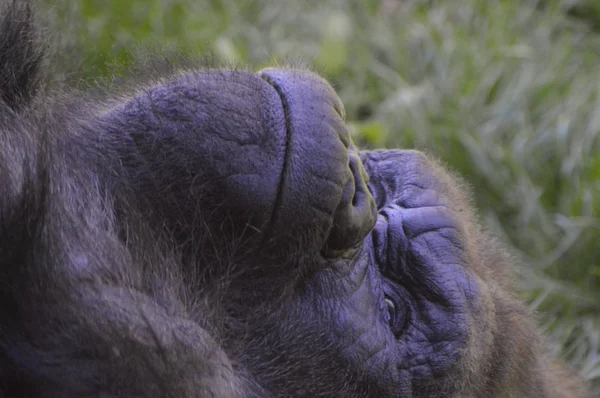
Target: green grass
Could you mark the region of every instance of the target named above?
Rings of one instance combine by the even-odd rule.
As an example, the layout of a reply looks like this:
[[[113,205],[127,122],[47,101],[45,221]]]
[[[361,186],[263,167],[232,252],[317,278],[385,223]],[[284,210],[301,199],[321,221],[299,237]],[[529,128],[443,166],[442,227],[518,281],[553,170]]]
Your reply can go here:
[[[176,0],[88,0],[73,2],[64,0],[48,10],[66,39],[62,46],[82,55],[80,68],[86,76],[111,75],[113,64],[128,64],[133,56],[126,50],[141,44],[199,54],[211,52],[222,58],[257,68],[275,63],[302,62],[313,67],[333,83],[346,106],[355,140],[365,147],[414,147],[432,152],[471,181],[483,222],[508,243],[523,263],[516,280],[524,298],[540,313],[540,321],[560,353],[600,392],[600,36],[593,30],[600,26],[600,8],[592,1],[524,0],[384,1]]]

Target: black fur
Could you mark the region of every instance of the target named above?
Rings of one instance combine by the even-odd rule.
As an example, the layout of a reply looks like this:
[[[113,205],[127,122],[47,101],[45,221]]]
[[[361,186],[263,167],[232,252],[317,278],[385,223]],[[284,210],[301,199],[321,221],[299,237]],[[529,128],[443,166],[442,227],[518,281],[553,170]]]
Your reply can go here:
[[[303,363],[307,348],[302,335],[315,335],[309,320],[282,300],[276,305],[265,296],[285,296],[280,289],[265,289],[256,296],[265,306],[251,306],[243,289],[252,283],[237,274],[252,275],[258,264],[235,256],[236,237],[223,244],[199,218],[184,245],[163,229],[159,212],[148,215],[147,200],[129,189],[134,179],[149,171],[136,162],[135,177],[124,173],[120,153],[127,146],[130,161],[137,156],[125,139],[98,137],[102,115],[112,104],[110,100],[91,103],[82,95],[68,90],[40,98],[41,74],[45,60],[28,3],[15,1],[2,10],[0,52],[1,85],[0,126],[1,171],[0,240],[0,389],[5,396],[75,397],[92,396],[200,396],[267,396],[270,392],[256,381],[282,380],[274,363],[279,363],[285,371],[285,385],[274,388],[294,392],[306,390],[305,381],[314,377],[310,390],[319,389],[326,395],[362,390],[358,387],[349,388],[344,377],[337,383],[318,378],[325,369],[338,373],[345,367],[331,360],[329,342],[311,341],[312,362]],[[283,336],[262,336],[251,329],[269,333],[269,323],[286,323],[295,334]],[[302,258],[294,257],[295,268],[261,281],[279,287],[281,279],[297,273]],[[297,339],[293,352],[276,353],[280,339]],[[201,242],[206,249],[189,250],[189,241]],[[204,215],[187,214],[192,218]]]

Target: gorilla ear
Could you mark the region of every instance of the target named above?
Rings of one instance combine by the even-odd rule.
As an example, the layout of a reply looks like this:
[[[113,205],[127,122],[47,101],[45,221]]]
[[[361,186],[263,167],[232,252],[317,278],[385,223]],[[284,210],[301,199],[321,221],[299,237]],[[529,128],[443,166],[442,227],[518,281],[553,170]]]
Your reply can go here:
[[[333,225],[329,234],[323,254],[328,257],[334,257],[359,244],[374,227],[377,216],[377,209],[375,201],[367,185],[368,178],[361,161],[352,144],[349,149],[349,167],[354,178],[349,181],[344,189],[341,200],[334,214]]]

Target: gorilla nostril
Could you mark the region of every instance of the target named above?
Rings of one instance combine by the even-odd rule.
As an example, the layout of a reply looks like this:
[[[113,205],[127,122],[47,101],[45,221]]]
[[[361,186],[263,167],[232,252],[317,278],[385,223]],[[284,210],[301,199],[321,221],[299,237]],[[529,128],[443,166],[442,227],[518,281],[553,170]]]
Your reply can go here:
[[[356,246],[374,227],[376,220],[377,210],[374,199],[367,186],[367,179],[361,162],[357,154],[354,150],[349,150],[349,170],[350,178],[342,194],[341,200],[335,211],[333,219],[333,224],[323,251],[324,255],[328,257],[334,257],[344,253],[344,251]]]
[[[346,114],[345,109],[342,102],[337,97],[337,101],[333,104],[333,108],[334,110],[340,117],[345,123],[346,119]]]
[[[349,156],[349,167],[352,174],[354,178],[353,179],[355,190],[354,194],[352,198],[352,205],[357,206],[364,198],[365,192],[362,185],[366,186],[368,182],[365,177],[361,171],[362,170],[360,160],[355,156]]]

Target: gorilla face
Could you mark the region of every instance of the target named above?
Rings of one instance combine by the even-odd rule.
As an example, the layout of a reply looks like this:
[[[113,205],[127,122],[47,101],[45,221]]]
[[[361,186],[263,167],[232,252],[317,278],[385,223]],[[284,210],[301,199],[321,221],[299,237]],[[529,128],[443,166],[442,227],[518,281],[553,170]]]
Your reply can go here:
[[[319,338],[324,350],[334,348],[339,365],[355,370],[356,378],[379,393],[400,396],[453,384],[466,357],[475,356],[468,344],[470,338],[480,337],[479,344],[485,344],[484,327],[478,327],[475,318],[482,311],[477,280],[469,266],[474,257],[464,245],[464,226],[456,219],[464,209],[453,204],[452,188],[436,175],[436,166],[419,152],[391,150],[357,153],[345,126],[343,105],[329,84],[310,72],[286,69],[266,69],[256,74],[226,71],[205,71],[192,73],[149,89],[103,116],[110,135],[127,134],[135,148],[122,147],[120,159],[126,159],[132,164],[127,167],[138,196],[148,198],[148,206],[159,206],[160,221],[167,220],[179,236],[188,237],[197,218],[189,215],[202,210],[212,236],[223,236],[223,220],[228,220],[227,236],[241,241],[243,256],[261,258],[261,271],[241,272],[245,282],[240,286],[230,280],[242,302],[259,295],[250,305],[233,301],[229,310],[244,326],[236,332],[247,334],[246,350],[250,350],[264,334],[281,335],[270,346],[259,345],[261,350],[289,351],[302,342],[285,334],[291,323],[280,318],[266,329],[261,310],[272,305],[265,297],[277,297],[281,310],[300,319],[311,319],[304,338]],[[148,165],[147,175],[139,176],[141,163]],[[248,315],[262,321],[254,329]],[[269,380],[266,384],[276,383],[287,384],[285,380]],[[272,352],[275,361],[289,361]],[[298,376],[308,371],[299,363]],[[135,152],[140,162],[130,161]],[[266,356],[265,352],[245,357]]]
[[[0,395],[58,397],[277,397],[300,396],[325,397],[572,397],[583,396],[583,389],[543,349],[530,315],[513,296],[505,272],[512,259],[478,226],[460,181],[419,151],[389,150],[359,152],[350,139],[341,102],[330,85],[310,71],[270,68],[257,73],[213,69],[175,72],[128,94],[102,100],[64,94],[44,95],[36,72],[42,65],[28,6],[14,1],[0,24],[0,36],[7,38],[0,48],[0,351]]]

